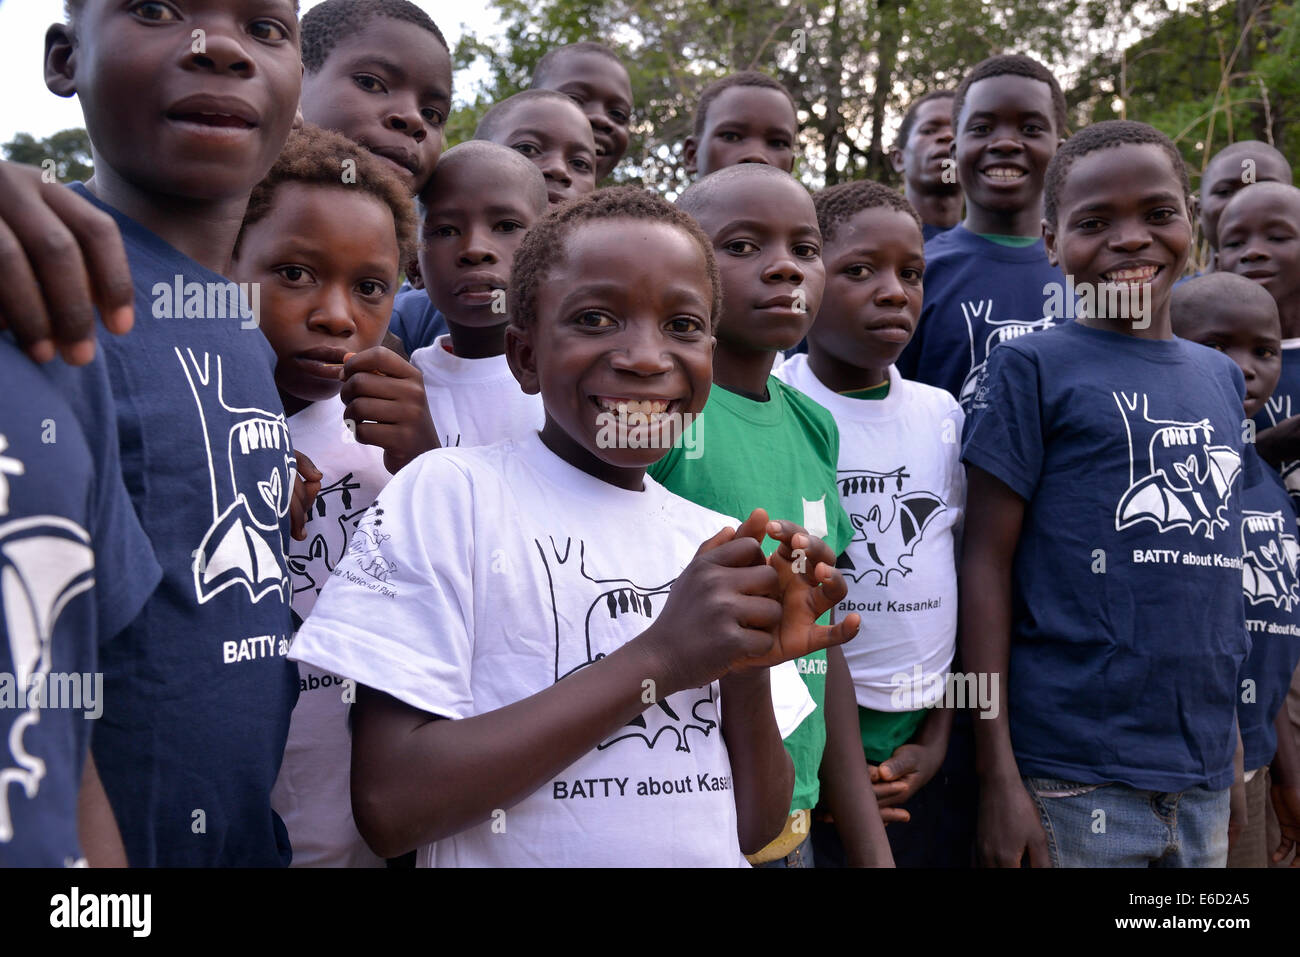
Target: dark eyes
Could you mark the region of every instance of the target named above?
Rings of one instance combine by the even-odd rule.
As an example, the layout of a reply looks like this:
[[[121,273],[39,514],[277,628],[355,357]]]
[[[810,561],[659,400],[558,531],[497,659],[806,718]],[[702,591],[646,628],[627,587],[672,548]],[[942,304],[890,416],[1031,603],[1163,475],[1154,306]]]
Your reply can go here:
[[[274,270],[289,282],[294,284],[298,283],[307,277],[306,270],[301,267],[293,265],[280,267]]]
[[[758,246],[750,240],[734,240],[725,244],[724,249],[729,252],[738,255],[742,255],[758,251]]]
[[[794,247],[795,254],[801,258],[817,258],[820,254],[820,250],[816,245],[809,243],[801,243]]]
[[[604,328],[614,325],[613,320],[605,314],[595,310],[585,310],[576,315],[574,320],[577,325],[589,328]]]
[[[269,20],[260,20],[253,23],[249,29],[251,35],[260,40],[273,42],[287,40],[289,36],[287,30],[279,23]]]
[[[386,286],[382,283],[375,280],[363,280],[357,284],[357,289],[364,297],[382,297],[386,290]]]
[[[171,22],[180,20],[179,14],[170,5],[154,0],[149,0],[138,4],[130,11],[143,19],[155,22]]]
[[[570,162],[575,168],[583,172],[590,172],[594,170],[594,166],[585,159],[575,157]]]

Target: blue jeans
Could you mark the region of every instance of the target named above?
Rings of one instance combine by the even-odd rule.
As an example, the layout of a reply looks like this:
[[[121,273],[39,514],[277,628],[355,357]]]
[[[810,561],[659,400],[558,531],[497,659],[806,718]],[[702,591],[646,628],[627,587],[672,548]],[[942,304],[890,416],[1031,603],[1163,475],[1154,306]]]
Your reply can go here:
[[[1119,783],[1087,784],[1048,778],[1024,777],[1024,785],[1037,808],[1046,834],[1051,862],[1055,867],[1180,867],[1199,868],[1226,867],[1228,843],[1229,792],[1195,788],[1173,793],[1138,790]]]

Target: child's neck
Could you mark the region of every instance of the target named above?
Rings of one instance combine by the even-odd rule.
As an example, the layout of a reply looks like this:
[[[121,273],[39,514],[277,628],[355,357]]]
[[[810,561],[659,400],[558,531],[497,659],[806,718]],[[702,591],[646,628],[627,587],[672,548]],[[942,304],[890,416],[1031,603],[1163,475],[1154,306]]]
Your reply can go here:
[[[966,208],[966,215],[963,225],[970,232],[982,235],[1040,237],[1042,230],[1041,225],[1042,215],[1041,200],[1027,207],[1017,210],[993,210],[978,206],[968,201]]]
[[[1278,303],[1283,338],[1288,339],[1300,338],[1300,296],[1294,296],[1288,300]]]
[[[279,394],[286,418],[291,417],[301,411],[313,404],[312,402],[287,393],[279,390]]]
[[[889,381],[888,363],[864,367],[850,364],[826,351],[816,347],[810,342],[808,357],[809,367],[819,382],[830,390],[839,393],[855,392],[875,387]]]
[[[1151,340],[1168,340],[1174,338],[1170,314],[1170,303],[1168,299],[1163,303],[1153,308],[1150,323],[1144,328],[1139,328],[1132,318],[1108,319],[1084,316],[1074,320],[1089,327],[1113,332],[1140,339]]]
[[[146,191],[118,176],[111,168],[101,164],[86,185],[94,196],[151,231],[203,267],[220,274],[228,273],[236,239],[247,208],[248,196],[219,200],[199,200],[164,196]]]
[[[924,224],[946,229],[955,226],[961,219],[963,197],[960,191],[941,194],[920,192],[909,185],[905,187],[905,196],[917,212]]]
[[[453,353],[457,358],[480,359],[504,355],[506,343],[505,331],[508,323],[486,327],[465,325],[448,319],[447,324]]]
[[[776,358],[776,352],[757,350],[741,350],[724,346],[720,341],[713,360],[714,383],[730,391],[757,398],[761,401],[767,400],[767,382]]]

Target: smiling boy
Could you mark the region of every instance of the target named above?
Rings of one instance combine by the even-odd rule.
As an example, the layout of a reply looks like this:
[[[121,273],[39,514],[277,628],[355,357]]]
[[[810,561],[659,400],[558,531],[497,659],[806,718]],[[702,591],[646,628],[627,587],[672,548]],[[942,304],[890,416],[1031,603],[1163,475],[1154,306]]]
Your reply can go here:
[[[1242,602],[1242,374],[1227,357],[1173,336],[1169,298],[1191,247],[1190,190],[1181,156],[1167,137],[1145,124],[1113,120],[1086,128],[1066,142],[1047,169],[1043,226],[1050,257],[1081,282],[1103,287],[1114,274],[1142,276],[1152,302],[1148,321],[1136,322],[1099,296],[1096,309],[1073,322],[1005,344],[992,354],[986,382],[976,394],[963,452],[970,487],[961,570],[960,642],[964,668],[998,677],[1003,694],[993,717],[974,721],[980,782],[979,849],[985,864],[1018,867],[1027,853],[1031,865],[1222,867],[1226,861],[1229,787],[1233,779],[1238,672],[1248,648]]]
[[[700,95],[696,108],[693,133],[684,140],[683,161],[687,174],[694,178],[701,178],[725,167],[742,163],[758,163],[770,165],[789,173],[793,170],[795,145],[798,133],[798,122],[793,98],[781,83],[757,71],[742,71],[716,80],[706,86]]]
[[[68,4],[69,23],[52,25],[46,36],[46,83],[55,94],[79,97],[92,143],[96,172],[82,193],[112,216],[123,236],[135,287],[135,327],[126,336],[101,338],[115,400],[123,476],[163,571],[163,580],[143,611],[101,658],[107,704],[93,739],[94,757],[120,825],[129,861],[134,865],[278,865],[288,862],[290,846],[269,802],[297,689],[294,669],[285,658],[290,633],[289,576],[284,551],[294,473],[293,454],[272,375],[275,356],[260,334],[229,314],[183,319],[156,318],[154,284],[192,283],[220,293],[251,189],[277,157],[294,119],[301,77],[294,4],[286,0],[122,4],[87,0]],[[195,50],[194,30],[202,30],[203,51]]]
[[[554,206],[588,194],[596,188],[596,147],[591,125],[582,111],[569,96],[549,90],[525,90],[496,104],[485,113],[475,130],[474,139],[493,142],[518,151],[540,169],[546,180],[549,203]]]
[[[448,151],[423,197],[424,212],[419,257],[429,300],[445,317],[450,332],[412,354],[411,362],[423,375],[427,401],[444,447],[483,445],[509,438],[524,438],[540,429],[544,417],[539,399],[522,391],[506,360],[506,296],[515,252],[527,232],[547,211],[547,188],[542,172],[520,153],[495,143],[471,140]]]
[[[579,200],[540,222],[519,247],[510,289],[509,359],[525,391],[541,393],[547,415],[542,431],[525,440],[428,454],[395,479],[379,501],[365,557],[393,567],[391,599],[350,580],[365,577],[362,563],[350,558],[324,592],[295,646],[295,656],[357,679],[353,791],[358,823],[375,851],[391,856],[419,847],[421,865],[744,866],[740,851],[756,849],[781,830],[793,778],[772,711],[768,666],[852,636],[857,617],[826,630],[813,623],[844,591],[829,549],[790,523],[769,523],[759,511],[737,532],[727,518],[674,497],[643,473],[662,452],[639,444],[606,449],[598,440],[605,408],[618,401],[661,399],[677,412],[698,412],[709,393],[713,322],[720,306],[719,284],[707,241],[685,215],[639,189],[613,189]],[[767,531],[783,543],[768,563],[755,540]],[[793,548],[803,547],[810,559],[805,575],[793,573]]]
[[[560,46],[546,53],[534,69],[531,88],[552,90],[570,97],[583,111],[592,126],[597,154],[596,179],[600,181],[608,177],[627,151],[633,109],[632,94],[628,72],[614,51],[602,44],[588,41]]]
[[[921,218],[923,239],[927,241],[956,225],[961,219],[962,195],[953,164],[951,149],[954,140],[952,109],[955,94],[954,90],[936,90],[919,97],[909,107],[900,126],[897,143],[888,155],[893,169],[903,177],[905,198]]]
[[[1066,110],[1064,96],[1054,75],[1034,59],[1017,55],[993,56],[976,65],[959,84],[952,103],[957,177],[967,206],[963,222],[926,243],[926,298],[919,326],[896,364],[903,377],[949,390],[967,413],[990,354],[999,343],[1052,325],[1056,321],[1045,305],[1051,288],[1064,295],[1066,277],[1048,261],[1040,227],[1044,171],[1065,134]]]

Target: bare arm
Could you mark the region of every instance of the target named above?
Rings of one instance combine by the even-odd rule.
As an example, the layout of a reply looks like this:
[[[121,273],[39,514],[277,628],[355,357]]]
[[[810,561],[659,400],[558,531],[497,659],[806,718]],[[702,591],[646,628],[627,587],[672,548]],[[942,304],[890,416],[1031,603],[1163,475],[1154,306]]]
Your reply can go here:
[[[893,867],[894,863],[875,796],[863,751],[851,676],[841,648],[835,647],[827,650],[828,664],[824,706],[827,735],[821,768],[821,785],[843,845],[848,865],[858,867]]]
[[[960,578],[959,630],[962,660],[966,670],[997,677],[998,696],[993,716],[981,714],[974,722],[977,773],[980,780],[980,805],[977,841],[981,858],[987,866],[1018,867],[1027,851],[1033,866],[1049,865],[1045,835],[1037,813],[1023,785],[1011,745],[1007,699],[1007,681],[1011,639],[1012,567],[1023,521],[1025,502],[1006,485],[979,467],[968,467],[968,502]]]
[[[89,865],[93,867],[128,867],[128,862],[114,815],[96,768],[92,755],[88,753],[78,798],[78,826],[81,845]]]
[[[787,817],[794,784],[794,766],[783,745],[773,710],[768,668],[753,673],[728,676],[721,681],[722,732],[730,755],[738,820],[738,835],[743,853],[752,854],[763,848],[782,831]]]

